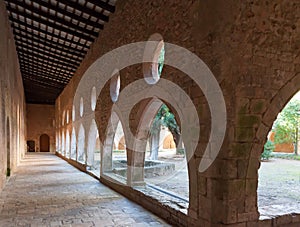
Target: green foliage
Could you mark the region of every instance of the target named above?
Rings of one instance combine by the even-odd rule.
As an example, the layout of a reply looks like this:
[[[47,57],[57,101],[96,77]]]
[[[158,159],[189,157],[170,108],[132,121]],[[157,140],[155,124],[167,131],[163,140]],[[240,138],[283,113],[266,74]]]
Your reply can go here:
[[[267,160],[271,157],[271,153],[272,153],[275,147],[274,142],[273,142],[269,140],[265,143],[264,148],[264,150],[262,154],[261,155],[261,159],[263,160]]]
[[[284,143],[293,143],[296,145],[298,141],[299,135],[299,129],[298,131],[300,120],[300,100],[296,99],[292,99],[279,114],[273,126],[273,131],[275,131],[275,136],[274,140],[275,144]]]
[[[167,127],[173,135],[176,134],[180,134],[179,126],[178,126],[174,115],[165,104],[163,104],[156,115],[152,124],[152,125],[150,133],[153,134],[160,130],[160,127],[163,126]]]
[[[185,149],[184,148],[180,148],[176,150],[176,153],[181,155],[185,155]]]
[[[162,48],[158,59],[158,68],[159,76],[161,75],[164,63],[165,50],[163,46]]]

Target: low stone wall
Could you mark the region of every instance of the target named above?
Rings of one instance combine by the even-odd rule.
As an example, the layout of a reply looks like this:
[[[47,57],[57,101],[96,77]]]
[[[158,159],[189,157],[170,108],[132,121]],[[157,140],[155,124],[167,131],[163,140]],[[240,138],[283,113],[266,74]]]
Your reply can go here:
[[[56,155],[66,161],[73,166],[83,172],[87,172],[86,165],[78,162],[74,160],[67,158],[61,155],[60,153],[56,152],[55,153]]]
[[[147,160],[145,161],[144,174],[145,178],[149,178],[159,176],[168,175],[174,172],[175,170],[175,165],[176,164],[167,162],[152,160]],[[113,173],[117,174],[121,176],[126,177],[127,173],[127,164],[126,160],[117,160],[119,161],[114,161],[114,166],[117,166],[113,169]]]
[[[247,223],[247,227],[273,227],[277,226],[286,227],[299,227],[300,225],[300,214],[289,214],[285,215],[277,216],[276,217],[264,219],[265,220],[261,220],[254,222],[249,222]]]

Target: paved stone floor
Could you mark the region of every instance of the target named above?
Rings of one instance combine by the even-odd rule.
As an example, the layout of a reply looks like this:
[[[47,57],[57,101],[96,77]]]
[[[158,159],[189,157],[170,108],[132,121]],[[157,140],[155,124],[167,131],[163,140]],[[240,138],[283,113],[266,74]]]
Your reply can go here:
[[[70,227],[79,226],[157,226],[169,226],[164,221],[132,202],[103,185],[93,178],[86,174],[79,171],[64,161],[54,155],[48,154],[28,154],[21,163],[15,175],[11,176],[2,192],[0,194],[0,227],[19,226],[48,226],[52,227],[57,226],[66,226]]]

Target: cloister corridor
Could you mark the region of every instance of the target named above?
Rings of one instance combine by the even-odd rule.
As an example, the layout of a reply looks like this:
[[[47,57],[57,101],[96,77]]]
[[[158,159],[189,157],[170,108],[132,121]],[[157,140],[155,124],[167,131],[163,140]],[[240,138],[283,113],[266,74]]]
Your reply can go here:
[[[91,176],[81,172],[53,154],[33,153],[35,154],[27,154],[15,173],[9,179],[2,192],[0,192],[0,227],[6,227],[15,226],[48,227],[61,226],[68,227],[81,226],[79,227],[100,226],[170,226],[162,220],[149,212],[140,206],[130,201],[102,184]]]
[[[17,226],[135,226],[223,227],[300,227],[300,164],[264,160],[264,150],[272,153],[268,136],[283,109],[300,90],[300,0],[294,0],[211,0],[146,0],[0,0],[0,227]],[[292,124],[295,132],[294,145],[300,143],[300,104],[294,106],[295,120]]]

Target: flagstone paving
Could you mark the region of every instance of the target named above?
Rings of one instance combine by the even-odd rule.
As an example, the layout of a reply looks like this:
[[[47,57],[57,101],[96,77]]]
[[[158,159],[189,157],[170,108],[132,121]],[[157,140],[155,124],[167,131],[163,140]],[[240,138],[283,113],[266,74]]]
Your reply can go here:
[[[105,186],[98,181],[87,174],[79,171],[64,161],[52,154],[27,154],[14,175],[9,178],[7,183],[0,195],[0,227],[6,227],[15,226],[46,227],[65,226],[63,227],[88,226],[169,226],[169,225],[159,218],[146,210]]]

